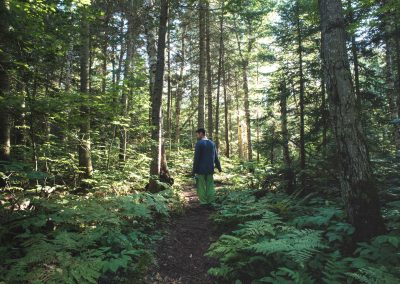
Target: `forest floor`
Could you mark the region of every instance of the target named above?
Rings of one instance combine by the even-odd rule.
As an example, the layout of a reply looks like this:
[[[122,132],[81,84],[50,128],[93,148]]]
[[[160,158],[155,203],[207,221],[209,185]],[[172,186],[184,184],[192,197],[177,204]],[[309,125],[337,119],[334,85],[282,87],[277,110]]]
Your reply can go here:
[[[167,230],[167,234],[160,242],[156,251],[156,263],[146,278],[145,283],[191,283],[195,284],[200,283],[213,283],[213,281],[207,273],[208,269],[218,262],[205,256],[204,255],[212,242],[216,241],[218,237],[209,218],[214,209],[200,206],[196,191],[193,186],[186,185],[183,189],[182,193],[185,199],[185,210],[182,216],[177,217],[172,220]]]

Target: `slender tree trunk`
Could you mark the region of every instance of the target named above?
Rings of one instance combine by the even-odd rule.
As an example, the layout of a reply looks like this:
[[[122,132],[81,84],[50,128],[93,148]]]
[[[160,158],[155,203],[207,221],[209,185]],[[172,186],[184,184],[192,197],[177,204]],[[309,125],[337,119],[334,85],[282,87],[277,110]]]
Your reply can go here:
[[[120,40],[119,38],[120,46],[120,51],[118,59],[118,64],[116,78],[116,86],[119,86],[122,72],[121,73],[122,69],[123,59],[125,52],[126,42],[124,42],[124,22],[125,21],[121,20],[120,27]]]
[[[153,94],[153,90],[155,81],[155,76],[157,65],[157,45],[155,35],[155,28],[154,19],[155,17],[154,12],[155,8],[152,0],[146,0],[145,8],[146,10],[146,24],[144,25],[144,29],[146,37],[146,47],[148,56],[149,74],[149,88],[150,94]],[[152,110],[150,107],[149,112],[149,125],[153,124],[152,123]]]
[[[101,46],[102,53],[101,60],[102,58],[101,71],[102,80],[101,87],[102,92],[104,95],[106,91],[107,77],[107,70],[108,48],[109,40],[108,35],[109,31],[110,13],[109,9],[107,8],[105,12],[105,17],[103,25],[103,29],[102,48]]]
[[[90,53],[89,46],[90,48],[89,31],[89,24],[85,10],[82,14],[81,31],[80,62],[80,91],[84,97],[84,102],[80,108],[80,134],[79,157],[79,166],[83,172],[82,177],[86,178],[90,178],[93,174],[93,170],[91,157],[90,126],[89,94],[89,59]]]
[[[247,147],[247,151],[248,161],[252,161],[253,157],[252,152],[251,129],[250,109],[249,98],[248,75],[248,71],[249,61],[247,55],[243,54],[239,37],[236,31],[237,45],[238,43],[239,54],[241,59],[242,71],[243,80],[244,102],[245,115],[246,125]],[[252,40],[249,40],[247,47],[247,53],[250,53],[252,49]]]
[[[208,131],[208,136],[211,140],[213,137],[213,108],[212,87],[212,74],[211,61],[210,40],[210,16],[209,3],[207,0],[206,9],[206,47],[207,69],[207,96],[208,118],[208,126],[207,133]]]
[[[327,140],[328,120],[328,118],[329,114],[327,113],[326,96],[326,83],[323,62],[323,50],[321,45],[320,47],[321,67],[320,73],[321,83],[321,107],[320,107],[322,126],[322,140],[323,156],[326,156]]]
[[[218,64],[217,85],[217,93],[216,104],[215,125],[215,138],[214,138],[217,148],[219,148],[219,124],[220,116],[219,118],[220,104],[220,96],[221,82],[223,63],[223,52],[224,48],[223,33],[224,32],[223,28],[224,18],[223,13],[222,11],[220,18],[220,25],[219,46],[219,57]]]
[[[171,27],[171,22],[172,21],[168,20],[167,39],[167,109],[166,130],[166,134],[168,138],[169,136],[169,142],[172,142],[170,141],[171,133],[171,124],[172,102],[172,98],[171,77]]]
[[[225,155],[228,159],[230,157],[230,153],[229,134],[229,127],[228,116],[229,102],[227,96],[227,83],[225,65],[225,50],[223,50],[222,61],[223,84],[224,104],[224,119],[225,125],[224,129],[225,147]]]
[[[198,128],[203,128],[205,125],[205,95],[204,97],[205,81],[206,50],[205,41],[205,20],[206,10],[204,0],[198,0],[199,8],[199,64],[199,84],[198,107]]]
[[[127,12],[128,25],[126,37],[126,56],[124,64],[124,79],[122,91],[121,102],[121,114],[123,118],[123,125],[120,129],[120,141],[119,158],[120,162],[125,162],[127,157],[128,130],[129,127],[124,124],[130,123],[129,122],[128,108],[129,104],[129,96],[132,89],[131,86],[131,82],[132,78],[131,74],[132,70],[132,65],[134,46],[134,38],[133,40],[134,33],[133,4],[133,0],[129,0],[128,3],[129,8]]]
[[[157,180],[153,177],[155,176],[159,177],[160,175],[162,148],[162,119],[161,115],[162,111],[162,97],[165,63],[165,55],[164,55],[166,43],[166,36],[168,13],[168,0],[161,0],[161,7],[158,33],[157,54],[157,60],[155,78],[153,93],[151,93],[151,138],[153,142],[151,146],[151,156],[150,173],[151,177],[150,179],[149,190],[153,192],[158,190]]]
[[[257,111],[256,124],[256,140],[258,145],[260,142],[260,126],[259,119],[260,121],[259,114]],[[261,150],[257,149],[257,161],[259,164],[260,160],[260,151]]]
[[[21,98],[20,107],[21,111],[17,113],[16,113],[14,121],[15,133],[15,139],[13,140],[15,145],[25,145],[25,131],[26,127],[25,116],[26,112],[25,107],[25,98],[24,89],[23,76],[19,75],[20,80],[16,84],[16,91],[17,95]],[[60,129],[59,132],[61,132]],[[21,154],[24,155],[24,153]]]
[[[0,160],[10,160],[11,145],[10,120],[9,108],[7,104],[8,99],[9,95],[9,81],[8,70],[10,66],[9,57],[7,53],[7,49],[9,42],[9,23],[8,21],[9,17],[7,9],[5,0],[0,0],[0,96],[1,100],[0,111]]]
[[[240,160],[244,159],[243,158],[243,147],[242,132],[240,120],[240,116],[239,99],[238,83],[238,79],[236,75],[235,78],[235,91],[236,103],[237,121],[237,126],[238,144],[238,155]]]
[[[175,107],[175,142],[177,146],[178,150],[179,149],[180,139],[180,121],[181,105],[183,94],[183,75],[185,64],[185,45],[186,27],[183,27],[181,38],[181,62],[180,67],[179,80],[177,89],[177,93]]]
[[[301,168],[300,178],[302,189],[304,190],[306,186],[305,182],[306,178],[305,173],[306,164],[305,141],[305,133],[304,116],[305,118],[304,109],[304,97],[305,93],[304,86],[303,61],[303,46],[302,31],[300,19],[300,5],[298,0],[297,2],[297,33],[299,64],[299,72],[300,80],[299,82],[300,86],[299,91],[300,89],[300,98],[299,100],[300,114],[300,170]]]
[[[247,144],[247,150],[248,160],[250,161],[253,159],[252,152],[251,129],[250,111],[249,102],[249,97],[248,80],[247,76],[248,70],[248,60],[244,60],[242,64],[243,64],[243,80],[244,100],[245,115],[246,123]]]
[[[377,190],[372,173],[367,149],[360,121],[358,119],[355,96],[352,86],[352,81],[346,47],[346,38],[344,17],[340,0],[319,0],[322,35],[323,56],[327,82],[327,92],[329,96],[329,103],[331,120],[337,145],[338,159],[340,166],[339,177],[342,194],[346,209],[348,220],[355,228],[355,232],[353,236],[354,241],[363,241],[386,231],[381,214]]]
[[[280,110],[281,128],[282,140],[283,154],[284,174],[286,193],[290,194],[294,192],[294,178],[295,176],[292,169],[290,153],[289,148],[289,134],[288,130],[287,109],[287,101],[288,91],[286,88],[286,82],[282,81],[280,85]]]

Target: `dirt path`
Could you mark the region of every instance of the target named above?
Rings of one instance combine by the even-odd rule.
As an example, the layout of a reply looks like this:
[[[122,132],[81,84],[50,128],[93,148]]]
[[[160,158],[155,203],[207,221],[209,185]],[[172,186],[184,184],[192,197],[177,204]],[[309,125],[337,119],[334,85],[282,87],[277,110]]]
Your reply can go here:
[[[207,274],[207,270],[216,263],[203,255],[207,250],[211,242],[215,241],[217,237],[214,233],[209,216],[213,209],[201,207],[198,200],[195,189],[191,187],[186,187],[183,192],[186,202],[186,209],[183,215],[173,220],[169,227],[167,235],[159,244],[156,255],[157,262],[147,278],[145,283],[187,283],[202,284],[213,283],[213,281]]]

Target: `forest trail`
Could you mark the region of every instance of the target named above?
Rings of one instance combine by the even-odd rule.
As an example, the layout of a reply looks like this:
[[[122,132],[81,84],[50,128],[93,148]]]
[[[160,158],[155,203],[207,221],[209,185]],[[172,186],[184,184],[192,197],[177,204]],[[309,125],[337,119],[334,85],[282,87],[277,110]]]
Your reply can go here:
[[[189,283],[197,284],[212,283],[212,280],[206,271],[217,262],[204,256],[210,244],[216,240],[217,236],[213,228],[212,222],[209,218],[214,209],[201,207],[199,203],[195,188],[192,186],[185,186],[182,192],[185,199],[185,211],[183,215],[172,220],[165,237],[160,242],[157,248],[156,255],[156,264],[151,270],[144,283]]]

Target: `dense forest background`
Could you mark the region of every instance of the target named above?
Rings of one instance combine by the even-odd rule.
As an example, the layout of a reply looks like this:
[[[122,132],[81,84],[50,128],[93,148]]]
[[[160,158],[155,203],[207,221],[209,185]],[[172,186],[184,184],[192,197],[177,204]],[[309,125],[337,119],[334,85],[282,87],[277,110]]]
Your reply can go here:
[[[216,142],[225,172],[216,176],[217,183],[221,184],[213,219],[222,237],[211,245],[208,256],[218,259],[219,265],[208,270],[217,282],[240,283],[396,283],[399,279],[400,170],[400,2],[395,0],[295,0],[117,0],[52,0],[46,1],[0,0],[0,255],[0,283],[140,283],[153,259],[153,247],[162,236],[161,224],[186,211],[180,192],[189,184],[196,128],[205,127],[209,138]]]

